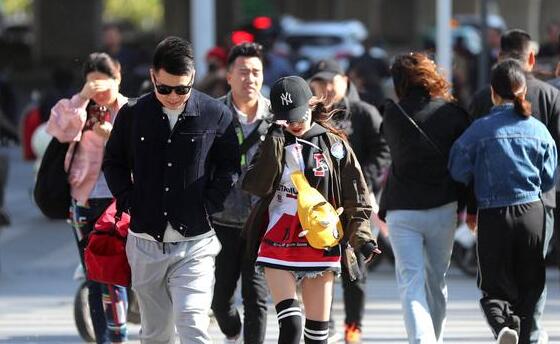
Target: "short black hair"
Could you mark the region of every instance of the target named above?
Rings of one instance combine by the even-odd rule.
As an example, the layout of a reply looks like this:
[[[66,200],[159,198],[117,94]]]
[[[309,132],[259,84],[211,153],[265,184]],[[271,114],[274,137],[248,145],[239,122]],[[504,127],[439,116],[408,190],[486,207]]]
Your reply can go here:
[[[194,69],[194,63],[192,46],[190,42],[179,37],[173,36],[169,36],[161,41],[156,48],[153,57],[153,67],[156,71],[162,69],[171,74],[176,75],[189,75]]]
[[[502,35],[500,43],[500,48],[501,50],[500,55],[504,58],[512,58],[522,62],[525,62],[530,53],[531,43],[531,36],[526,32],[522,30],[518,29],[513,29],[508,31],[507,31]]]
[[[253,43],[245,42],[246,43],[241,43],[234,46],[229,52],[227,60],[227,64],[228,68],[231,67],[237,58],[241,56],[246,57],[256,57],[263,61],[263,49],[261,45],[257,43]]]
[[[104,74],[114,79],[115,79],[120,75],[121,67],[118,61],[110,56],[106,53],[102,52],[95,52],[90,54],[84,62],[82,69],[82,74],[85,79],[89,73],[94,72],[99,72]]]

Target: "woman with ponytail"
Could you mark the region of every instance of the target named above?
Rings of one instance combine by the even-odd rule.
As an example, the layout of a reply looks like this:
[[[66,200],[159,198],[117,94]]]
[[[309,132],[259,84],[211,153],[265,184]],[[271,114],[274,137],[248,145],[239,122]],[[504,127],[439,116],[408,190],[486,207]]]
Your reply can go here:
[[[553,187],[557,160],[557,153],[555,143],[545,125],[531,115],[531,104],[525,100],[527,86],[525,74],[520,64],[510,59],[499,62],[493,69],[491,76],[491,94],[494,105],[488,116],[474,122],[453,145],[450,154],[449,166],[451,177],[464,184],[474,183],[475,204],[471,209],[478,209],[478,216],[470,216],[469,226],[475,231],[478,223],[479,286],[482,292],[481,307],[498,343],[529,343],[529,337],[532,327],[532,315],[545,283],[545,266],[543,256],[545,213],[541,195]]]

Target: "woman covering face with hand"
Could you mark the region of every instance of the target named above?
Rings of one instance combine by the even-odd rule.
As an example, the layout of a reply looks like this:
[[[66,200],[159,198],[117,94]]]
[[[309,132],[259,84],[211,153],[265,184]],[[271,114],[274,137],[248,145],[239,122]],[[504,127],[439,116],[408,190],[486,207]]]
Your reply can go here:
[[[307,83],[301,77],[289,76],[276,81],[270,92],[271,109],[277,122],[270,129],[249,167],[242,187],[247,191],[262,198],[252,211],[245,228],[250,256],[256,261],[257,269],[264,273],[275,304],[280,328],[279,343],[299,343],[303,331],[305,343],[327,343],[332,286],[335,277],[341,270],[341,257],[342,245],[346,250],[346,242],[370,259],[379,252],[371,235],[369,221],[371,210],[370,196],[360,167],[353,152],[343,136],[329,124],[331,114],[324,111],[324,104],[318,99],[313,97]],[[328,246],[322,247],[317,245],[316,230],[322,226],[331,228],[334,241]],[[295,289],[299,283],[302,287],[302,297],[305,308],[305,328],[302,332],[302,313]],[[303,213],[307,211],[303,204],[312,202],[312,198],[319,201],[313,206],[308,220]],[[334,209],[340,213],[340,225],[334,226],[339,218]]]
[[[83,266],[83,252],[87,242],[87,236],[93,229],[95,222],[111,202],[113,197],[108,187],[101,169],[105,145],[110,134],[114,120],[120,108],[127,102],[127,98],[118,92],[121,79],[120,64],[105,53],[91,53],[84,63],[83,74],[85,81],[80,92],[69,99],[62,99],[52,108],[46,131],[62,142],[71,142],[66,156],[65,167],[68,171],[68,180],[71,187],[72,202],[71,219]],[[126,318],[126,307],[127,301],[126,288],[118,286],[104,285],[89,280],[89,305],[97,343],[123,342],[127,339]],[[107,305],[103,305],[102,299],[106,301]]]

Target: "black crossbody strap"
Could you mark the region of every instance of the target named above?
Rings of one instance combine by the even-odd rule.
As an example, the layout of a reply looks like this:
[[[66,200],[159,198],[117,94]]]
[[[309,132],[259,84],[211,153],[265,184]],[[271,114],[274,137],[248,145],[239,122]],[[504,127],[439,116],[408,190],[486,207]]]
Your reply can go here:
[[[240,146],[240,152],[243,156],[257,141],[259,141],[261,136],[266,134],[271,123],[264,119],[255,127],[255,128],[243,141]]]
[[[391,100],[391,101],[399,110],[408,121],[416,128],[427,141],[441,157],[445,159],[446,158],[442,151],[439,147],[418,125],[408,114],[402,107],[400,104]]]

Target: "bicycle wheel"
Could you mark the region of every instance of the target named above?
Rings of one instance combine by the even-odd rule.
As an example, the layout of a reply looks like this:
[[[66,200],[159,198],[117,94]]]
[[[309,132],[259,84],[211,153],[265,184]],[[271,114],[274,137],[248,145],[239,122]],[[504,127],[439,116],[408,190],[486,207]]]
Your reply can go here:
[[[88,299],[89,291],[86,280],[80,284],[80,285],[75,295],[74,300],[74,318],[77,329],[80,336],[85,342],[91,343],[95,343],[95,334],[94,332],[90,314]]]

